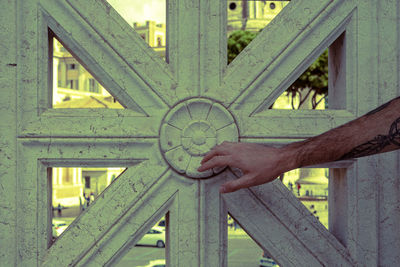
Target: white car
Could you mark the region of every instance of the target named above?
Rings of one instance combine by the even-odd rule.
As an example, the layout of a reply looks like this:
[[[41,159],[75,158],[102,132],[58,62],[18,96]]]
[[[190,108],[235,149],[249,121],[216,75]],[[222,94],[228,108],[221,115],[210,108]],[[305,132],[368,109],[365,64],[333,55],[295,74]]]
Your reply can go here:
[[[57,237],[61,235],[62,233],[69,225],[66,221],[58,220],[53,219],[52,222],[52,233],[53,237]]]
[[[156,260],[150,261],[148,265],[142,267],[164,267],[166,266],[166,262],[165,259],[160,259]]]
[[[149,245],[156,246],[160,248],[166,247],[165,246],[165,227],[153,227],[151,230],[146,233],[143,237],[137,244],[140,245]]]

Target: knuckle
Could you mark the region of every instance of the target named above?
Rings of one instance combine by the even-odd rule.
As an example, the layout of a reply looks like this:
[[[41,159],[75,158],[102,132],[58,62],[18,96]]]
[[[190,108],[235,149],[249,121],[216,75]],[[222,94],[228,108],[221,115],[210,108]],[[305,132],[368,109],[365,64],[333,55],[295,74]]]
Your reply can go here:
[[[223,164],[223,160],[224,161],[222,157],[217,157],[215,160],[215,164],[218,165],[219,165]]]
[[[213,158],[206,163],[208,163],[208,167],[211,168],[215,167],[218,163],[218,158],[215,157]]]
[[[229,157],[227,156],[220,156],[216,158],[216,165],[221,166],[229,165],[230,163]]]

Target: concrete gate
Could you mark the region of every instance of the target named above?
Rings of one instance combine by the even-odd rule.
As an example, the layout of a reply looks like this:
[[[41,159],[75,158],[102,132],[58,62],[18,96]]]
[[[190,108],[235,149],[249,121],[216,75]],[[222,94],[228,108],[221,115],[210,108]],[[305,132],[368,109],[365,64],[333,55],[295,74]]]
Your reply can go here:
[[[2,198],[2,257],[7,265],[28,266],[112,266],[162,216],[168,212],[167,259],[169,266],[226,266],[226,216],[228,212],[236,219],[262,248],[267,251],[283,266],[369,266],[398,264],[400,251],[398,153],[327,165],[333,169],[330,185],[330,232],[325,229],[279,181],[225,195],[219,195],[218,188],[225,180],[236,179],[236,173],[229,169],[200,174],[196,170],[203,153],[223,140],[275,144],[282,144],[312,136],[349,121],[398,94],[398,2],[392,1],[320,0],[292,1],[231,65],[226,66],[226,1],[168,0],[168,46],[167,63],[160,59],[109,5],[100,0],[23,0],[6,2],[2,11],[2,59],[1,88],[6,97],[2,99],[4,140],[1,145],[3,156]],[[128,166],[127,171],[107,188],[91,207],[77,219],[58,241],[50,246],[51,229],[49,199],[51,194],[48,167],[78,166]],[[59,110],[51,108],[51,39],[53,32],[70,49],[126,109],[122,110]],[[267,109],[274,101],[327,46],[330,50],[329,89],[329,110],[287,111]]]

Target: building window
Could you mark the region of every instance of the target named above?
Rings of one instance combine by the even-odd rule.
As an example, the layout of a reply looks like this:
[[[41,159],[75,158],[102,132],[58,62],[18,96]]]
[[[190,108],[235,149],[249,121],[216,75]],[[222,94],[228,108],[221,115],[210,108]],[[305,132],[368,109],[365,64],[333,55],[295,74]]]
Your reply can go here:
[[[66,185],[71,184],[72,184],[73,176],[73,168],[62,168],[62,184]]]
[[[77,69],[77,65],[75,64],[68,64],[67,66],[68,70],[73,70]]]
[[[95,79],[93,79],[89,78],[88,81],[89,87],[88,85],[89,89],[89,92],[99,93],[99,88],[98,84]]]
[[[270,3],[270,9],[272,9],[272,10],[276,8],[276,7],[275,3]]]
[[[141,36],[143,40],[146,40],[146,35],[144,34],[139,35]]]
[[[72,89],[78,90],[79,89],[79,85],[78,80],[67,80],[67,88]]]
[[[86,176],[84,177],[85,181],[85,188],[90,189],[90,185],[91,187],[90,182],[90,176]]]
[[[162,38],[161,37],[157,37],[157,46],[160,47],[162,46]]]

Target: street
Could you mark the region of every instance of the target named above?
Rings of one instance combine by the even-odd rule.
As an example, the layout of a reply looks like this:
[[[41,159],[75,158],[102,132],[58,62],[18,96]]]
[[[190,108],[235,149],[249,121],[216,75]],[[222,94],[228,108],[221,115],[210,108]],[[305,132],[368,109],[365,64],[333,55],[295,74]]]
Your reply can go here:
[[[136,246],[130,250],[120,261],[119,263],[114,266],[118,267],[122,267],[145,266],[152,260],[161,259],[165,259],[165,248],[160,248],[148,246]]]
[[[259,260],[262,254],[262,250],[251,238],[246,235],[229,235],[228,242],[228,251],[227,255],[228,261],[228,267],[255,267],[259,266]]]
[[[262,249],[258,247],[258,245],[246,235],[230,235],[228,241],[228,267],[255,267],[259,266],[259,259],[262,253]],[[152,260],[161,259],[165,259],[165,249],[147,246],[136,246],[122,258],[120,262],[115,266],[122,267],[145,266]]]

